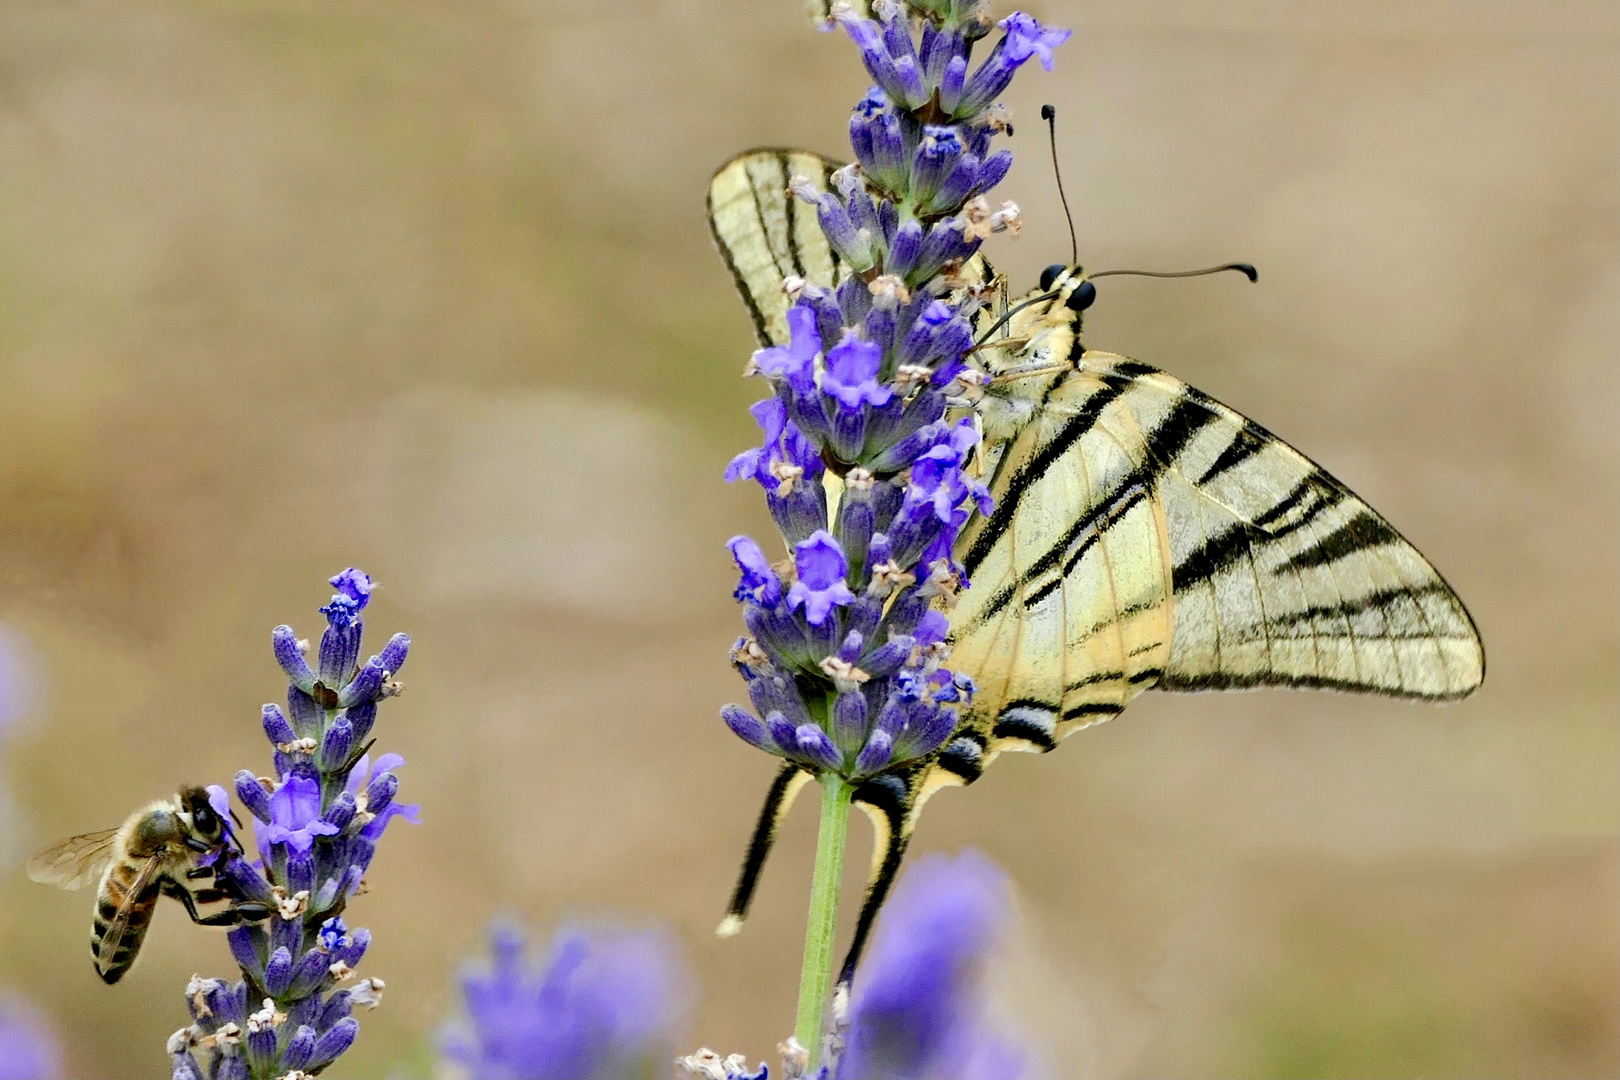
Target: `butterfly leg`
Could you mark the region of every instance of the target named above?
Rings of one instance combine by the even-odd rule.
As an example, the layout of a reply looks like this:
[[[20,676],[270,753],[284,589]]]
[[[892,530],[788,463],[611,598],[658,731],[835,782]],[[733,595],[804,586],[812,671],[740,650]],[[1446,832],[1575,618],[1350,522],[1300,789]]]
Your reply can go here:
[[[740,931],[765,861],[774,843],[780,823],[784,820],[798,794],[811,779],[811,773],[792,763],[783,766],[772,783],[761,811],[726,914],[716,932],[719,937],[731,937]]]
[[[838,978],[835,1000],[845,1003],[857,967],[879,912],[896,878],[914,827],[915,783],[891,774],[864,783],[855,791],[854,800],[868,815],[874,827],[874,849],[871,876],[852,940]]]

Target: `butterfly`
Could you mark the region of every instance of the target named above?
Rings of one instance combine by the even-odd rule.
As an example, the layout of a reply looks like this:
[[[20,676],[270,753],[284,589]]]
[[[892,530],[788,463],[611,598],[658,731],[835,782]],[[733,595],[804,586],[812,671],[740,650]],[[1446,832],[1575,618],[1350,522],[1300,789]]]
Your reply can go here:
[[[984,432],[979,464],[995,502],[991,514],[974,517],[961,532],[954,555],[973,584],[948,613],[953,668],[972,675],[979,690],[951,738],[936,754],[863,781],[853,798],[873,820],[877,838],[868,890],[839,983],[847,987],[926,800],[942,787],[971,784],[1005,750],[1047,752],[1080,728],[1114,717],[1143,690],[1196,691],[1281,686],[1331,689],[1441,702],[1465,698],[1484,680],[1484,652],[1476,627],[1457,595],[1423,556],[1345,485],[1259,425],[1161,370],[1116,354],[1083,349],[1080,316],[1096,295],[1080,266],[1054,265],[1025,297],[979,311],[976,359],[988,381],[975,409]],[[707,205],[713,236],[748,309],[762,347],[786,342],[789,277],[831,287],[853,273],[829,247],[812,212],[800,211],[785,191],[795,174],[829,185],[836,163],[804,150],[758,149],[729,160],[712,178]],[[720,934],[739,931],[778,825],[812,774],[788,763],[771,784]],[[979,253],[958,273],[963,285],[984,291],[1001,280]]]

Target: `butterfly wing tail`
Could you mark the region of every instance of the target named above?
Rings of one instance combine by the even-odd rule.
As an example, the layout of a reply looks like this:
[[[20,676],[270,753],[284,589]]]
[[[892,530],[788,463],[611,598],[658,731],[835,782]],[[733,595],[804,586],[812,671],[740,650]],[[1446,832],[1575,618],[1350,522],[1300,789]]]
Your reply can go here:
[[[880,910],[894,883],[915,825],[918,785],[893,776],[886,776],[861,784],[852,800],[865,811],[872,822],[874,833],[873,859],[868,886],[852,940],[838,977],[835,999],[846,1001],[858,965]]]
[[[811,778],[811,774],[795,764],[790,763],[783,766],[771,784],[748,847],[728,909],[716,932],[719,937],[730,937],[740,932],[765,862],[774,844],[780,823],[784,820],[797,796]]]

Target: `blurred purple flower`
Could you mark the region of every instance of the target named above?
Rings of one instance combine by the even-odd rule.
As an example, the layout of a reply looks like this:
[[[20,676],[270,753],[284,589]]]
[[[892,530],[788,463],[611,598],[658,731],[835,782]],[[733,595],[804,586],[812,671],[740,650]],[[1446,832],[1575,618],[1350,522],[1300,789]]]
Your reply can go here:
[[[875,940],[854,985],[846,1047],[835,1074],[844,1080],[1013,1080],[1027,1074],[1028,1061],[1016,1043],[995,1029],[987,1019],[980,975],[1001,925],[1009,915],[1010,895],[1005,873],[982,854],[969,849],[954,857],[936,853],[918,860],[899,881],[879,923]]]
[[[685,1017],[686,978],[672,941],[664,931],[566,928],[556,933],[544,965],[528,960],[526,935],[511,924],[498,921],[490,929],[491,964],[466,971],[461,978],[466,1015],[440,1033],[442,1058],[475,1080],[607,1080],[611,1078],[665,1075],[678,1027]]]
[[[0,992],[0,1080],[52,1080],[63,1075],[62,1055],[58,1041],[43,1013],[18,997]]]
[[[38,706],[39,681],[38,667],[29,641],[21,634],[0,623],[0,741]]]

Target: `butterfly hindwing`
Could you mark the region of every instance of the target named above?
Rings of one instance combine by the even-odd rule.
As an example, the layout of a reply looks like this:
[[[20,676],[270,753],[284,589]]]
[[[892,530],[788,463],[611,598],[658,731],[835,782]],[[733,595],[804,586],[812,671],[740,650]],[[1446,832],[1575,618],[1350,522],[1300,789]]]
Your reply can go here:
[[[763,148],[741,153],[721,167],[710,181],[708,212],[713,237],[753,320],[756,337],[761,346],[785,344],[788,336],[786,314],[789,304],[783,285],[790,276],[830,289],[850,277],[851,269],[834,253],[818,224],[814,208],[797,201],[786,192],[793,176],[804,176],[823,191],[832,189],[831,177],[841,164],[805,149]],[[976,254],[961,271],[962,280],[977,283],[989,280],[991,272],[982,256]]]

